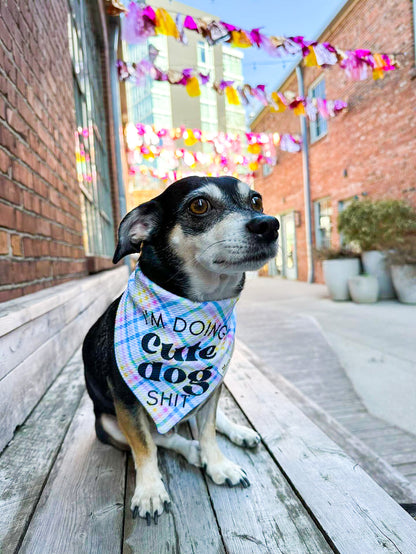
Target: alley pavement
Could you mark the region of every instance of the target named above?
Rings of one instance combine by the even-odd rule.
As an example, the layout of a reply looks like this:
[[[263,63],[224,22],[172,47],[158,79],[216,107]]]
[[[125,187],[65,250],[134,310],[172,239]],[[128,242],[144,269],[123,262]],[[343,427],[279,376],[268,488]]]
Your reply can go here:
[[[370,305],[359,305],[352,302],[334,302],[330,300],[325,286],[265,277],[248,279],[237,309],[237,336],[266,363],[270,378],[274,373],[282,375],[347,428],[413,481],[416,481],[416,348],[416,306],[400,304],[396,301],[383,301]]]

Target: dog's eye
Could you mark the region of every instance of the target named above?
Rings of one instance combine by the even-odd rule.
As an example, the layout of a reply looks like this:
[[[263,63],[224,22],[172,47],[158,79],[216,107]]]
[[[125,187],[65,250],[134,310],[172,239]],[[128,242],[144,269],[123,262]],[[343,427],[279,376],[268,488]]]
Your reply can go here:
[[[209,202],[204,198],[199,198],[193,199],[189,206],[190,211],[194,214],[198,215],[202,215],[204,214],[209,210],[210,206]]]
[[[253,196],[251,199],[251,206],[254,210],[259,212],[263,212],[263,207],[262,198],[259,196]]]

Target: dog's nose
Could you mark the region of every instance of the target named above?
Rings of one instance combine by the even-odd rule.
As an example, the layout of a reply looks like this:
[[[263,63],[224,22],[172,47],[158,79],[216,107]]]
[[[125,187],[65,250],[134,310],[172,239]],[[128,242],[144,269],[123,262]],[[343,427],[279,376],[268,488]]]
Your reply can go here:
[[[247,229],[252,233],[259,236],[265,240],[270,241],[277,239],[278,235],[279,224],[278,220],[274,217],[265,215],[261,215],[254,218],[247,222],[246,225]]]

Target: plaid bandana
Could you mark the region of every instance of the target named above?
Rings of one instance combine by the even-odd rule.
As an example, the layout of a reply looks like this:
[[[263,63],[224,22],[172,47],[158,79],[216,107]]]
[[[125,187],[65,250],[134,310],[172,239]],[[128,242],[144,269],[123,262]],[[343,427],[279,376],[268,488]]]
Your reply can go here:
[[[192,410],[208,398],[224,377],[233,351],[235,332],[235,307],[238,297],[224,300],[197,303],[170,293],[149,280],[138,268],[132,273],[118,307],[115,328],[115,356],[120,373],[130,389],[145,408],[156,424],[159,433],[166,433]]]

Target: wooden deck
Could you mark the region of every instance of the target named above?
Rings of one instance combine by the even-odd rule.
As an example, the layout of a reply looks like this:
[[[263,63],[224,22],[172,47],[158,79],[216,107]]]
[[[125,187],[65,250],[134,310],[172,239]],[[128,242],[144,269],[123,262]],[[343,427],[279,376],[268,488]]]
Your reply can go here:
[[[260,304],[248,303],[239,307],[239,336],[265,363],[264,368],[269,378],[275,382],[279,382],[279,376],[283,376],[309,399],[314,402],[348,431],[416,485],[416,441],[414,435],[369,413],[366,407],[357,394],[334,352],[314,319],[308,316],[292,314],[272,304],[268,306],[264,301],[259,309]]]
[[[229,457],[245,468],[252,485],[247,489],[214,486],[202,470],[189,466],[180,456],[160,450],[160,467],[173,504],[171,512],[160,517],[158,525],[147,526],[145,520],[133,519],[129,508],[134,486],[134,475],[131,457],[99,442],[95,436],[92,405],[85,391],[79,347],[88,328],[124,286],[127,275],[124,267],[116,270],[62,285],[0,306],[0,534],[0,553],[60,554],[265,553],[328,553],[356,554],[391,553],[414,554],[416,550],[416,522],[394,501],[415,502],[414,488],[385,463],[367,451],[363,464],[353,459],[358,447],[348,442],[335,425],[294,387],[282,378],[273,383],[266,377],[267,370],[240,343],[236,348],[222,400],[226,412],[236,421],[251,425],[262,437],[262,443],[253,451],[241,449],[220,436],[220,446]],[[380,487],[362,468],[376,469]],[[336,444],[325,431],[325,425],[337,439],[342,436],[344,444]],[[184,427],[181,431],[190,437],[190,428]]]
[[[220,437],[221,447],[228,456],[246,469],[252,484],[249,489],[219,487],[210,482],[202,471],[191,466],[172,452],[160,452],[160,467],[173,503],[171,513],[162,515],[157,526],[147,527],[145,520],[132,519],[129,506],[134,486],[134,477],[131,457],[96,441],[91,403],[84,390],[79,351],[65,367],[0,457],[0,551],[5,554],[13,552],[48,554],[69,553],[127,553],[154,554],[167,552],[184,553],[318,553],[335,552],[352,553],[398,552],[413,554],[416,550],[416,522],[382,490],[337,446],[279,391],[266,378],[240,351],[236,353],[234,365],[227,377],[227,390],[222,401],[226,411],[234,420],[251,425],[262,435],[262,444],[254,451],[241,449]]]

